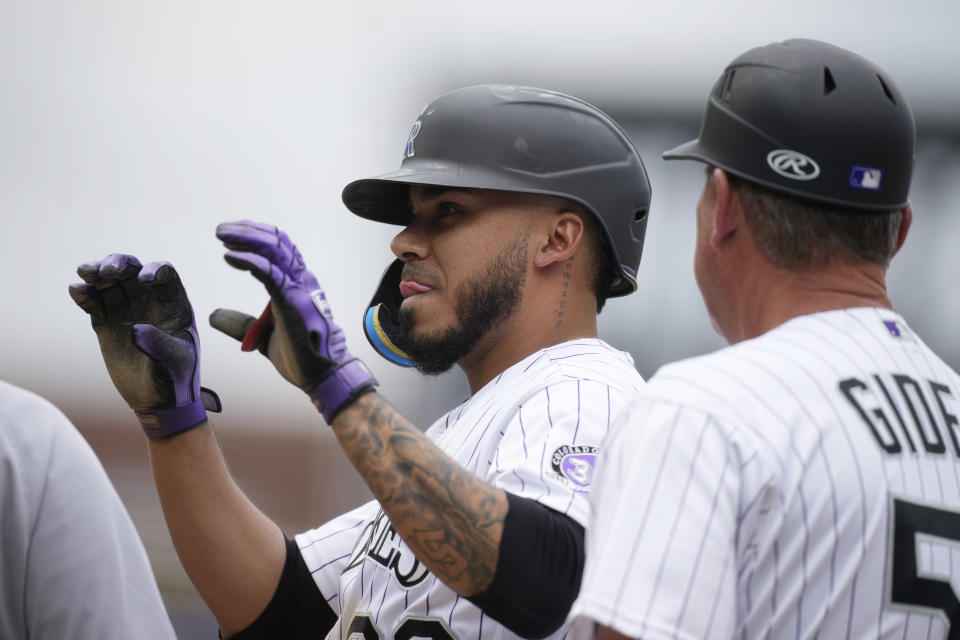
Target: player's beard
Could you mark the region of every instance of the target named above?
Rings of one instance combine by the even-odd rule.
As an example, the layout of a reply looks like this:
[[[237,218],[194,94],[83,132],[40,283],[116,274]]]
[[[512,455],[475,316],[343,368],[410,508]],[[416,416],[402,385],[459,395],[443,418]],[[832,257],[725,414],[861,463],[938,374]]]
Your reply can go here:
[[[433,375],[445,372],[464,357],[471,353],[488,333],[499,326],[517,311],[525,282],[526,272],[527,238],[525,233],[519,235],[504,251],[491,261],[480,275],[465,281],[456,288],[455,305],[456,325],[425,336],[413,337],[413,333],[414,311],[401,308],[399,318],[399,341],[420,372]]]

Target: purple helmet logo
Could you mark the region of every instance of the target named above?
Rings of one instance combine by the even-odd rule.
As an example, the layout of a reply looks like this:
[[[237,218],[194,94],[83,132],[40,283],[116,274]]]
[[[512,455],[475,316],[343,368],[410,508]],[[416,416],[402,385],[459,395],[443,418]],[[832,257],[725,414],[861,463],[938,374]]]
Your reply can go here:
[[[850,176],[850,186],[854,188],[876,191],[880,189],[883,171],[878,168],[874,168],[858,166],[852,166]]]

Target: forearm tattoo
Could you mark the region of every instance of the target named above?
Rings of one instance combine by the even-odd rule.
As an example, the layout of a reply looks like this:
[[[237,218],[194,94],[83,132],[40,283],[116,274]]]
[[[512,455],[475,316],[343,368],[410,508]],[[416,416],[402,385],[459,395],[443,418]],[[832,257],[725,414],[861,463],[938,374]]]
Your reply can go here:
[[[484,591],[494,578],[507,503],[504,492],[482,481],[458,465],[377,393],[366,393],[333,420],[333,429],[344,451],[372,491],[395,529],[419,559],[438,577],[461,595],[472,596]]]

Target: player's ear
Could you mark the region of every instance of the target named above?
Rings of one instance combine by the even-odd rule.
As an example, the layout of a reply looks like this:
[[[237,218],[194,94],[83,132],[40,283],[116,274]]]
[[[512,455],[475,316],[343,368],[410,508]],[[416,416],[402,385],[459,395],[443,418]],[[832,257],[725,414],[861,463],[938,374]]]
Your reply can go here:
[[[902,211],[902,220],[898,231],[898,235],[893,253],[893,255],[896,255],[904,244],[910,227],[912,223],[912,205],[908,204]]]
[[[552,264],[566,262],[577,250],[581,245],[585,232],[584,222],[578,214],[570,211],[561,211],[547,215],[544,219],[543,233],[533,234],[537,242],[534,264],[538,267],[546,267]]]
[[[714,191],[713,208],[709,233],[710,246],[715,249],[719,248],[736,233],[742,218],[742,209],[739,198],[734,189],[725,171],[715,167],[712,177]]]

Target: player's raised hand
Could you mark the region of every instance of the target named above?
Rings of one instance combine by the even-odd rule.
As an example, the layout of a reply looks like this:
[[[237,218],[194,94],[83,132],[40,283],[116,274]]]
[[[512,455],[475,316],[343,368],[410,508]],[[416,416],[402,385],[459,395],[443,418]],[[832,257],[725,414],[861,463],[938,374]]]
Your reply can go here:
[[[81,264],[76,271],[85,282],[70,285],[69,292],[76,303],[89,314],[111,379],[123,398],[135,412],[148,436],[155,438],[169,437],[203,423],[206,419],[206,409],[220,411],[219,401],[211,391],[199,387],[199,343],[192,309],[177,272],[168,262],[154,262],[143,266],[135,256],[111,253],[105,258]]]
[[[272,300],[259,319],[236,311],[221,309],[214,311],[209,320],[213,327],[242,342],[245,350],[256,348],[269,358],[283,377],[307,393],[329,424],[335,414],[364,392],[373,389],[377,382],[359,359],[353,358],[347,349],[343,330],[335,323],[324,293],[313,274],[307,269],[299,252],[285,233],[274,226],[251,221],[238,221],[218,225],[217,236],[227,248],[226,261],[235,268],[248,271],[264,284]]]

